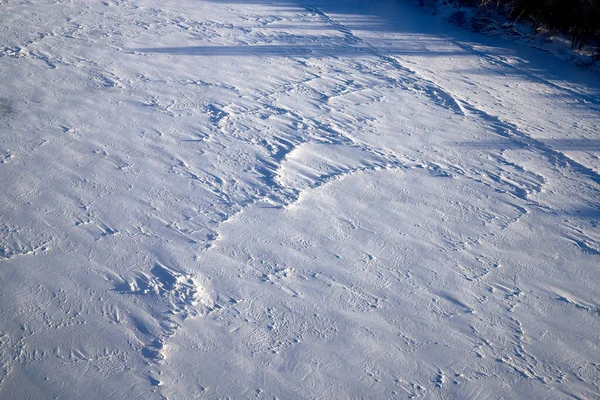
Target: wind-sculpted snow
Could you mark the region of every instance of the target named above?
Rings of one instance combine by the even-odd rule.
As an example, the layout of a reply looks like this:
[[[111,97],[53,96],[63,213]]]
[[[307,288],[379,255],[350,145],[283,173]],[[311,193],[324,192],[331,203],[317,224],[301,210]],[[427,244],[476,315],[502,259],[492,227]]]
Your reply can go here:
[[[153,1],[7,1],[0,2],[0,83],[0,282],[0,398],[186,399],[199,398],[591,398],[600,397],[600,300],[595,286],[600,279],[599,182],[600,81],[598,77],[529,48],[456,30],[398,1]]]

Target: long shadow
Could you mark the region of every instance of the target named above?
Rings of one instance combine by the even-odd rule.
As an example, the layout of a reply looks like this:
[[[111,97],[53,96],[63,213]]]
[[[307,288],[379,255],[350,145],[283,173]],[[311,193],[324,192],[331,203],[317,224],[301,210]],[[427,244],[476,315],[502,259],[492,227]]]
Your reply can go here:
[[[577,151],[600,152],[600,139],[539,139],[538,141],[551,148],[563,151]],[[477,149],[496,149],[500,150],[517,149],[523,149],[528,147],[523,142],[504,140],[498,140],[494,141],[482,141],[462,142],[454,143],[462,147]]]
[[[247,45],[225,46],[201,46],[181,47],[145,48],[131,49],[131,51],[139,53],[158,53],[178,55],[197,56],[215,56],[238,57],[256,56],[269,57],[292,57],[296,56],[309,57],[349,57],[374,54],[373,48],[367,47],[355,47],[341,44],[337,46],[299,45]],[[385,49],[386,54],[397,55],[416,55],[432,57],[438,57],[457,56],[464,55],[464,52],[448,51],[430,51],[426,49],[406,49],[390,47]]]

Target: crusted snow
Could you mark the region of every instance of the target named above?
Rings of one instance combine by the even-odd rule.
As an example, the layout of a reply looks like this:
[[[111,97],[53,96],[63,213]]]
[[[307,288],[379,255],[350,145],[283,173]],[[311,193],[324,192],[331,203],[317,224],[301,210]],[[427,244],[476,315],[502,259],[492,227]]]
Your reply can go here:
[[[399,1],[258,0],[30,1],[0,1],[0,284],[0,398],[179,399],[206,398],[600,398],[600,229],[600,78],[532,48],[464,32]]]

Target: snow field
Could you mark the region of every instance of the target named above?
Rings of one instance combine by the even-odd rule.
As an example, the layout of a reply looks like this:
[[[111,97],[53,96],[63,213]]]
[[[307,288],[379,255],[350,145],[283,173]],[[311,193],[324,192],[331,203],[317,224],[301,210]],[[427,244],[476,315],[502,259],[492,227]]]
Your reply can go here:
[[[0,398],[115,398],[485,398],[593,398],[599,396],[599,279],[598,184],[599,78],[535,50],[459,31],[403,4],[384,1],[310,2],[152,1],[2,2],[0,61],[0,217]]]

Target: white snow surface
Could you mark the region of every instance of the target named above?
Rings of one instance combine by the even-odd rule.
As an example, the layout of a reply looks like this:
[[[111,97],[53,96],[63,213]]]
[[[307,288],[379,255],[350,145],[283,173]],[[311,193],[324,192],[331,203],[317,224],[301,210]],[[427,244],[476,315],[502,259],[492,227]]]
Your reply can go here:
[[[385,398],[539,398],[600,398],[600,78],[535,49],[454,28],[398,0],[221,0],[30,0],[3,0],[0,9],[0,398],[6,399]]]

